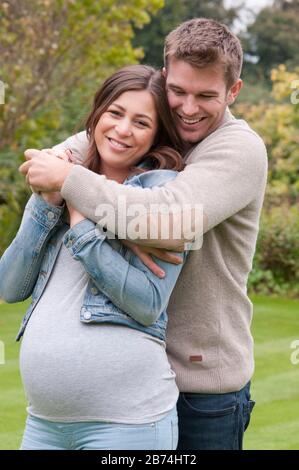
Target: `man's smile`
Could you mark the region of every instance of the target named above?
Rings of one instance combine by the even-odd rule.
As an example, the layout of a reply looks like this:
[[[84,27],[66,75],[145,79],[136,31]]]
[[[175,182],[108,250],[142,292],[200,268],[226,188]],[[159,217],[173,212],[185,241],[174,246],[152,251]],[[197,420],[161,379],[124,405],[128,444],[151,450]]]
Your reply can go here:
[[[185,124],[189,125],[193,125],[197,124],[201,122],[205,119],[206,119],[206,116],[194,118],[187,118],[183,116],[178,113],[176,113],[180,120]]]

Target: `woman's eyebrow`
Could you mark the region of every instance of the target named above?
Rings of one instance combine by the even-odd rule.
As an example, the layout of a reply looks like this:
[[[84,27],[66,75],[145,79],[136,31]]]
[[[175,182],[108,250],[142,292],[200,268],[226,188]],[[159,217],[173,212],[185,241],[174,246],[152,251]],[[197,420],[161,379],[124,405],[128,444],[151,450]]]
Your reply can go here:
[[[143,113],[138,113],[137,116],[140,117],[146,118],[150,120],[151,122],[152,120],[152,119],[149,115],[141,114]],[[116,103],[113,103],[111,104],[119,108],[120,110],[125,112],[127,110],[124,107]]]

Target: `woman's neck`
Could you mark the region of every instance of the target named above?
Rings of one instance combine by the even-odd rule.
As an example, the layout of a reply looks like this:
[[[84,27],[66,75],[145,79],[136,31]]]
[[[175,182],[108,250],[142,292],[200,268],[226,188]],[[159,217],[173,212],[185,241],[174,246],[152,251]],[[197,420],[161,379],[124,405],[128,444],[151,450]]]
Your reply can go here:
[[[117,169],[104,165],[106,164],[101,164],[99,173],[105,175],[107,178],[115,181],[122,184],[128,176],[131,170],[127,169]]]

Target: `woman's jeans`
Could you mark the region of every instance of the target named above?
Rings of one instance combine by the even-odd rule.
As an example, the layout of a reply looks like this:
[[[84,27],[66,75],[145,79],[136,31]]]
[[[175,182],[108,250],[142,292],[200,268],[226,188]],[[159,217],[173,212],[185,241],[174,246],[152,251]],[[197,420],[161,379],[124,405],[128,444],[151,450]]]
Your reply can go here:
[[[29,415],[27,419],[22,443],[21,450],[176,450],[178,439],[178,427],[177,412],[174,408],[166,417],[159,421],[151,423],[138,425],[132,424],[120,424],[101,422],[58,423],[49,421],[34,417]]]
[[[242,450],[243,436],[245,431],[249,424],[251,412],[255,403],[250,398],[250,382],[245,387],[238,392],[211,395],[207,394],[185,393],[181,393],[177,404],[179,421],[179,439],[178,450],[222,450],[226,449],[237,450]]]

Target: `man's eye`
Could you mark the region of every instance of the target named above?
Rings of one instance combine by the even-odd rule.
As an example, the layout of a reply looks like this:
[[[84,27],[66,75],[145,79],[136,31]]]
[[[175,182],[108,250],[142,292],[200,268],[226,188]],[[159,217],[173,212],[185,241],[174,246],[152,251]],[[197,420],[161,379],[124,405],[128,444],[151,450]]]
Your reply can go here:
[[[183,91],[176,90],[172,90],[176,95],[181,96],[185,94]]]

